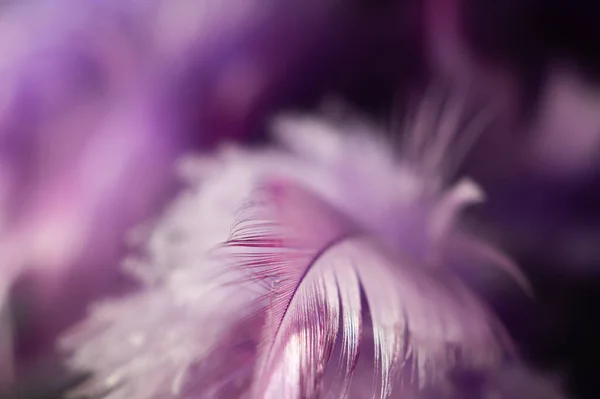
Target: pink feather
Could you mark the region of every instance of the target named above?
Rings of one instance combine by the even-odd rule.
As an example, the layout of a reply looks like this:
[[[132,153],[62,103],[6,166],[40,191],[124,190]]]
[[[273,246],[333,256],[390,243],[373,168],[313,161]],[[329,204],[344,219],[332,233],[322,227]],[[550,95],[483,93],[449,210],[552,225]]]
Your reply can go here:
[[[360,399],[376,394],[381,397],[408,395],[439,380],[454,366],[492,366],[513,349],[501,326],[480,300],[457,278],[456,270],[487,276],[491,264],[504,273],[522,277],[515,265],[483,241],[472,238],[458,223],[463,208],[482,199],[482,193],[467,179],[446,190],[446,173],[461,155],[453,149],[468,147],[467,133],[455,140],[456,128],[460,107],[450,100],[450,112],[438,116],[441,103],[431,97],[419,111],[400,158],[387,142],[376,138],[374,125],[355,118],[340,123],[309,118],[287,118],[276,126],[289,151],[272,148],[253,150],[227,147],[222,153],[182,165],[191,187],[170,207],[148,237],[147,259],[126,265],[145,287],[142,293],[96,305],[87,320],[63,338],[63,347],[73,351],[68,364],[75,369],[92,369],[97,377],[83,390],[87,393],[111,389],[110,399],[316,397],[330,394]],[[223,270],[233,272],[235,284],[222,285]],[[210,250],[224,241],[218,256],[209,256]],[[236,218],[233,213],[258,185]],[[235,224],[228,239],[230,222]]]
[[[344,342],[341,362],[346,368],[344,386],[348,387],[358,356],[362,325],[361,289],[368,305],[373,324],[376,368],[379,374],[381,398],[388,397],[401,372],[409,376],[408,382],[423,386],[457,364],[483,364],[495,362],[502,353],[502,346],[507,342],[502,330],[476,298],[457,280],[447,273],[433,272],[411,261],[407,256],[371,237],[359,226],[317,197],[293,183],[270,181],[260,192],[260,196],[246,211],[245,219],[238,224],[226,245],[234,249],[238,266],[248,279],[271,287],[264,296],[266,319],[263,341],[253,385],[253,397],[307,398],[319,396],[323,377],[338,337]]]

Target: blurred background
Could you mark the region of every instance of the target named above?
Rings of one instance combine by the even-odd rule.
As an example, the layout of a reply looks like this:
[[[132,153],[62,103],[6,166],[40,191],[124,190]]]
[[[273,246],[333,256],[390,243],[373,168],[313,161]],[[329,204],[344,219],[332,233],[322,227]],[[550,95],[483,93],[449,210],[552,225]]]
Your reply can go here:
[[[535,301],[515,291],[493,304],[527,359],[541,370],[559,371],[574,398],[598,398],[600,281],[600,31],[600,3],[568,0],[119,0],[0,1],[0,295],[3,329],[10,332],[12,344],[0,345],[0,375],[10,375],[11,398],[52,398],[75,381],[59,372],[54,344],[59,334],[82,318],[91,301],[128,292],[136,287],[118,268],[126,251],[125,232],[159,212],[181,187],[173,173],[175,161],[186,152],[210,152],[226,141],[255,146],[269,141],[266,125],[280,110],[316,111],[326,99],[337,98],[382,124],[399,118],[412,100],[433,85],[460,90],[474,106],[492,106],[498,113],[470,153],[460,172],[474,177],[487,192],[487,205],[469,214],[469,219],[518,261],[535,288]],[[13,352],[16,362],[3,362],[3,350]],[[403,132],[390,129],[391,137]]]

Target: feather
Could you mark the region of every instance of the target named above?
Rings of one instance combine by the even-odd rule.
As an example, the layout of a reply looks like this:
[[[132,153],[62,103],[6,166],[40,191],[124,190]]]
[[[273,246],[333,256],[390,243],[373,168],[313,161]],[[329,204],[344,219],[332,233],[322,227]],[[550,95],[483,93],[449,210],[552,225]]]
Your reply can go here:
[[[180,168],[188,186],[141,239],[143,257],[128,258],[124,268],[142,284],[140,293],[96,304],[85,321],[62,338],[62,347],[71,352],[68,363],[73,370],[92,370],[96,376],[81,390],[87,394],[114,388],[106,398],[115,399],[311,397],[333,392],[335,396],[368,397],[378,390],[379,396],[408,391],[438,380],[448,368],[456,364],[493,364],[504,352],[512,349],[497,321],[457,278],[454,262],[469,263],[468,269],[495,264],[501,257],[478,256],[474,266],[475,240],[461,228],[459,215],[464,208],[483,199],[482,192],[467,180],[447,190],[443,173],[434,174],[433,164],[445,169],[458,159],[447,154],[424,165],[427,149],[416,146],[414,156],[397,152],[377,132],[380,127],[353,115],[343,120],[288,115],[275,121],[275,132],[285,148],[271,147],[255,149],[226,146],[219,153],[185,159]],[[469,142],[453,136],[438,143],[452,155],[456,140],[465,149]],[[424,130],[419,140],[435,144],[437,135]],[[213,248],[224,242],[219,253],[225,256],[214,256]],[[456,248],[466,253],[451,257]],[[440,107],[440,102],[430,101],[430,107]],[[376,370],[377,384],[370,383]],[[436,109],[421,114],[434,115]]]
[[[361,317],[361,289],[368,304],[374,332],[375,360],[380,380],[380,395],[383,399],[391,394],[393,385],[403,370],[409,370],[412,381],[421,387],[447,370],[458,362],[466,364],[485,364],[498,359],[506,342],[499,325],[492,320],[484,306],[450,275],[434,275],[413,262],[403,254],[383,245],[342,214],[301,187],[288,182],[270,181],[261,191],[260,199],[255,200],[242,221],[236,226],[226,246],[234,249],[238,266],[249,280],[273,287],[264,296],[267,321],[253,387],[253,397],[309,398],[318,396],[324,374],[338,336],[342,337],[344,347],[342,363],[346,363],[345,386],[349,382],[357,357],[362,326]],[[339,331],[339,317],[344,327]]]

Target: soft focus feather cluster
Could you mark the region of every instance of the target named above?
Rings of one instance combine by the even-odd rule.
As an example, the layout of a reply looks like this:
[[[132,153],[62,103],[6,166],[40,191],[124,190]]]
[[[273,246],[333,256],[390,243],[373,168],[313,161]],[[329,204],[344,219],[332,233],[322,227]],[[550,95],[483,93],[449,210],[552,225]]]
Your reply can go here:
[[[318,118],[289,116],[278,119],[274,126],[280,145],[262,149],[224,148],[217,155],[187,158],[179,167],[189,186],[154,225],[138,229],[132,238],[145,243],[143,254],[126,262],[124,267],[144,285],[143,290],[131,296],[95,305],[89,318],[63,339],[63,347],[73,352],[69,363],[73,369],[94,371],[94,381],[85,388],[90,392],[108,392],[108,398],[225,397],[314,397],[327,391],[336,396],[347,393],[352,397],[407,395],[443,379],[446,372],[456,367],[494,366],[513,351],[503,329],[479,299],[458,279],[451,266],[459,259],[475,268],[490,263],[520,279],[518,271],[506,257],[462,230],[457,218],[464,207],[481,200],[481,193],[471,181],[460,181],[447,190],[444,170],[457,160],[456,144],[465,138],[456,135],[462,108],[451,101],[445,107],[430,99],[416,111],[402,147],[397,152],[375,133],[380,128],[359,118]],[[335,372],[339,355],[341,375]]]

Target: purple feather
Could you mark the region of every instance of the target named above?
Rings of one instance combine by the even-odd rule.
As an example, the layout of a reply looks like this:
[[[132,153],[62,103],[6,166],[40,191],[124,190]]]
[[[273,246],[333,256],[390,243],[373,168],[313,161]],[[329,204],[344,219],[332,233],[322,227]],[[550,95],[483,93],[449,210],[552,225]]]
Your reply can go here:
[[[93,369],[97,376],[84,390],[92,393],[115,387],[109,398],[217,398],[232,395],[243,397],[315,397],[329,392],[359,398],[376,393],[383,398],[395,393],[404,395],[440,380],[456,365],[492,366],[513,349],[502,327],[481,301],[458,279],[456,263],[467,264],[466,273],[486,274],[490,264],[505,273],[518,272],[514,265],[490,246],[472,238],[460,225],[459,213],[467,206],[482,199],[476,186],[466,179],[447,191],[443,174],[436,172],[461,156],[449,150],[457,143],[468,143],[453,131],[461,107],[444,108],[438,124],[434,111],[444,104],[431,98],[417,114],[400,158],[387,141],[376,137],[377,126],[361,119],[287,117],[274,124],[287,150],[226,147],[216,156],[206,156],[182,164],[182,170],[191,186],[166,212],[149,234],[145,257],[125,264],[145,289],[129,297],[98,304],[86,321],[64,337],[62,346],[74,352],[68,361],[73,369]],[[224,241],[216,255],[211,250]],[[227,375],[233,363],[237,373]],[[462,256],[450,256],[459,249]]]
[[[381,397],[388,397],[400,372],[408,372],[412,381],[422,386],[459,362],[470,364],[492,363],[500,356],[503,339],[501,329],[489,316],[486,309],[451,275],[432,273],[422,266],[417,265],[404,254],[383,245],[330,206],[297,186],[285,183],[270,183],[266,189],[266,205],[270,210],[261,215],[260,209],[249,209],[248,221],[237,226],[227,246],[247,250],[246,259],[236,258],[249,280],[273,286],[262,299],[267,302],[265,309],[267,320],[264,341],[254,381],[254,397],[314,397],[318,395],[322,378],[339,334],[344,343],[342,362],[348,368],[345,374],[347,386],[357,359],[362,328],[361,289],[369,307],[374,330],[375,362],[381,381]],[[339,332],[340,316],[344,328]]]

